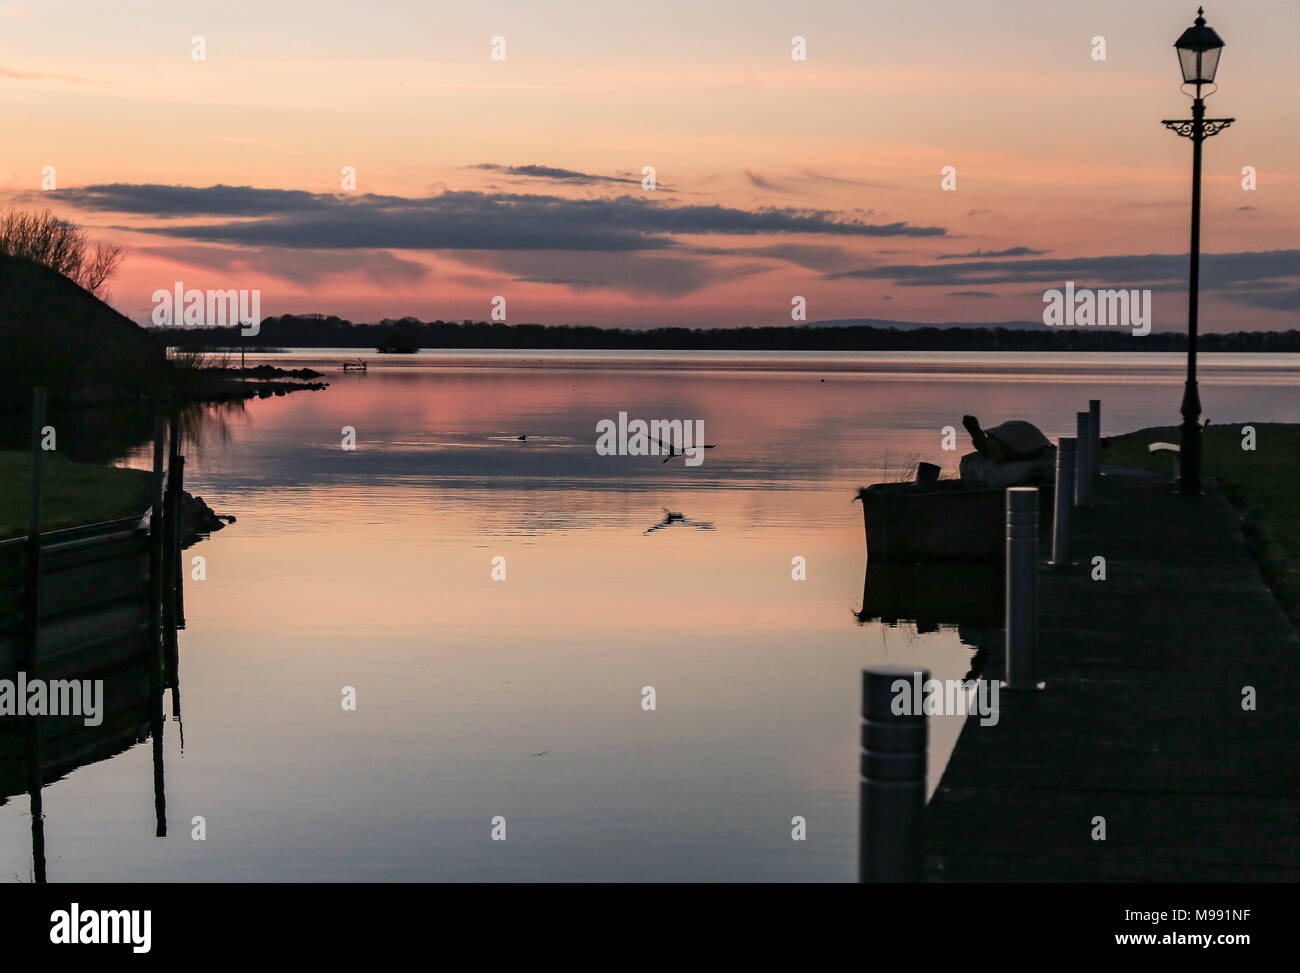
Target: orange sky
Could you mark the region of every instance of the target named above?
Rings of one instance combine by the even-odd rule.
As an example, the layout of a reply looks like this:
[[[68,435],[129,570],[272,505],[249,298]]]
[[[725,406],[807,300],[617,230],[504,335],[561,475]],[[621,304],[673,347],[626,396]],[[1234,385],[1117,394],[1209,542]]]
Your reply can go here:
[[[275,5],[246,2],[131,3],[120,9],[71,0],[0,4],[0,194],[24,206],[49,206],[132,251],[110,295],[121,311],[144,321],[156,288],[260,288],[263,314],[316,310],[352,317],[488,318],[493,296],[507,297],[509,322],[788,324],[792,297],[806,297],[808,320],[863,317],[926,321],[1038,320],[1044,289],[1074,278],[1082,287],[1153,286],[1157,331],[1183,325],[1185,283],[1143,257],[1186,251],[1190,143],[1160,128],[1159,119],[1187,114],[1171,44],[1195,13],[1187,3],[1095,3],[905,4],[664,3],[630,11],[574,0],[545,5],[408,3]],[[1292,53],[1300,44],[1300,7],[1258,0],[1210,8],[1206,16],[1228,43],[1209,113],[1238,116],[1235,127],[1207,143],[1204,253],[1245,255],[1205,266],[1203,329],[1290,328],[1300,303],[1298,105]],[[273,194],[233,208],[220,186],[306,193],[289,208]],[[426,204],[446,192],[463,192],[471,232],[448,229],[445,203]],[[539,210],[540,239],[519,231],[521,197]],[[155,185],[204,189],[182,207],[149,189]],[[631,199],[606,216],[574,202]],[[566,230],[597,233],[581,250],[566,247]],[[611,249],[598,235],[613,229],[633,236]],[[655,166],[659,189],[641,189],[642,167]],[[1242,167],[1255,166],[1258,189],[1242,189]],[[808,60],[791,59],[793,37],[805,37]],[[956,167],[956,190],[941,188],[942,167]],[[356,167],[356,190],[343,193],[343,167]],[[506,60],[491,60],[492,37],[504,37]],[[42,190],[44,167],[53,166],[57,191]],[[763,228],[770,212],[799,225]],[[695,219],[655,213],[696,206]],[[992,274],[971,261],[1007,265]]]

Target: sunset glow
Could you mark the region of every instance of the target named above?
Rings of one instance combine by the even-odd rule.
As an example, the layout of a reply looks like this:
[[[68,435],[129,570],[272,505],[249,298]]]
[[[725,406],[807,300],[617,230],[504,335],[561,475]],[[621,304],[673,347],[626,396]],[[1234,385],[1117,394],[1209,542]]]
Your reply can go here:
[[[8,135],[0,161],[0,195],[23,207],[46,206],[131,250],[110,295],[117,308],[143,322],[156,288],[260,288],[264,314],[318,311],[354,318],[487,319],[493,295],[509,298],[509,321],[639,326],[789,324],[792,297],[806,297],[809,321],[852,318],[977,322],[1038,319],[1047,286],[1150,286],[1157,331],[1185,326],[1185,267],[1172,258],[1186,253],[1187,145],[1158,124],[1186,113],[1169,28],[1187,18],[1186,4],[1101,2],[1074,9],[1025,2],[932,5],[924,19],[914,4],[712,4],[668,3],[622,9],[573,0],[549,5],[317,2],[309,15],[257,2],[131,3],[124,9],[71,0],[0,7],[0,122]],[[1291,43],[1300,19],[1295,4],[1256,2],[1212,11],[1230,44],[1210,113],[1244,116],[1229,136],[1207,144],[1202,330],[1286,329],[1300,303],[1300,255],[1293,236],[1300,213],[1300,133]],[[940,188],[944,166],[955,167],[955,191]],[[504,37],[506,60],[491,60],[493,37]],[[654,166],[657,189],[642,189],[643,167]],[[1242,189],[1244,166],[1256,169],[1257,189]],[[804,38],[807,60],[792,59],[793,38]],[[355,190],[343,190],[344,167],[355,168]],[[1105,60],[1094,59],[1095,37],[1105,38]],[[51,165],[57,190],[41,189]]]

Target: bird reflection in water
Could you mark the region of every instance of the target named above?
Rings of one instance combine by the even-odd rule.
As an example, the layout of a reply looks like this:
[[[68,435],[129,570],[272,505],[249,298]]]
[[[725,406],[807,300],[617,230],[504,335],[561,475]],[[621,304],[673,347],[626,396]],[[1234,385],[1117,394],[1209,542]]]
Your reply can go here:
[[[681,525],[693,528],[697,530],[715,530],[716,526],[712,522],[694,521],[687,518],[681,513],[663,508],[664,515],[663,519],[643,532],[647,534],[676,525]]]

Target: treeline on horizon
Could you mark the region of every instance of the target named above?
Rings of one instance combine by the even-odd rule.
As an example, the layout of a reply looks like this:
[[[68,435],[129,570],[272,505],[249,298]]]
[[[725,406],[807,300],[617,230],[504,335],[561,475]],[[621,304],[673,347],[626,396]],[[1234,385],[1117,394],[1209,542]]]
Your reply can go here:
[[[261,347],[329,347],[371,349],[397,338],[427,349],[450,348],[703,350],[733,350],[1072,351],[1181,351],[1188,347],[1185,333],[1171,332],[1134,336],[1125,329],[1079,328],[1010,329],[1002,327],[924,327],[913,329],[879,328],[865,325],[816,327],[775,326],[695,329],[670,326],[644,330],[589,326],[423,321],[414,318],[386,319],[374,324],[358,324],[332,315],[300,314],[264,318],[257,335],[244,337],[233,327],[156,327],[148,329],[176,347],[198,348]],[[1293,329],[1281,332],[1262,331],[1201,334],[1198,348],[1208,352],[1300,352],[1300,331]]]

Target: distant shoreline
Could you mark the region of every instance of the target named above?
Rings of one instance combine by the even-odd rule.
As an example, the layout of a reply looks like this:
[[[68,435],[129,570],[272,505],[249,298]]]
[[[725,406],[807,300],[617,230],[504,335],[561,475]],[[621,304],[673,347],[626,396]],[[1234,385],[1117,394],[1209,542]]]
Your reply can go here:
[[[1154,332],[1139,337],[1127,329],[928,325],[905,328],[865,325],[809,327],[800,325],[699,329],[681,328],[632,329],[477,322],[424,322],[411,318],[364,325],[325,315],[284,315],[261,320],[256,335],[241,336],[237,327],[154,327],[146,330],[177,348],[223,347],[340,348],[371,352],[391,342],[424,350],[473,349],[595,351],[744,351],[781,352],[906,351],[1121,352],[1139,354],[1187,349],[1187,335],[1181,332]],[[1199,350],[1207,352],[1300,353],[1300,330],[1272,332],[1205,333],[1199,337]]]
[[[1181,381],[1186,359],[1177,352],[1132,356],[1109,353],[958,352],[892,351],[829,352],[807,351],[712,350],[704,351],[610,349],[425,349],[415,354],[357,354],[357,349],[304,347],[265,352],[251,348],[248,353],[250,361],[308,365],[329,375],[359,374],[342,372],[341,362],[361,358],[373,369],[447,368],[452,369],[554,369],[578,371],[724,371],[865,374],[893,377],[962,373],[982,378],[1024,373],[1027,368],[1036,376],[1071,375],[1102,363],[1117,370],[1116,379],[1123,379],[1125,372],[1166,372]],[[1204,369],[1248,369],[1264,376],[1273,371],[1300,369],[1300,354],[1270,353],[1266,362],[1237,355],[1206,353],[1200,357]]]

